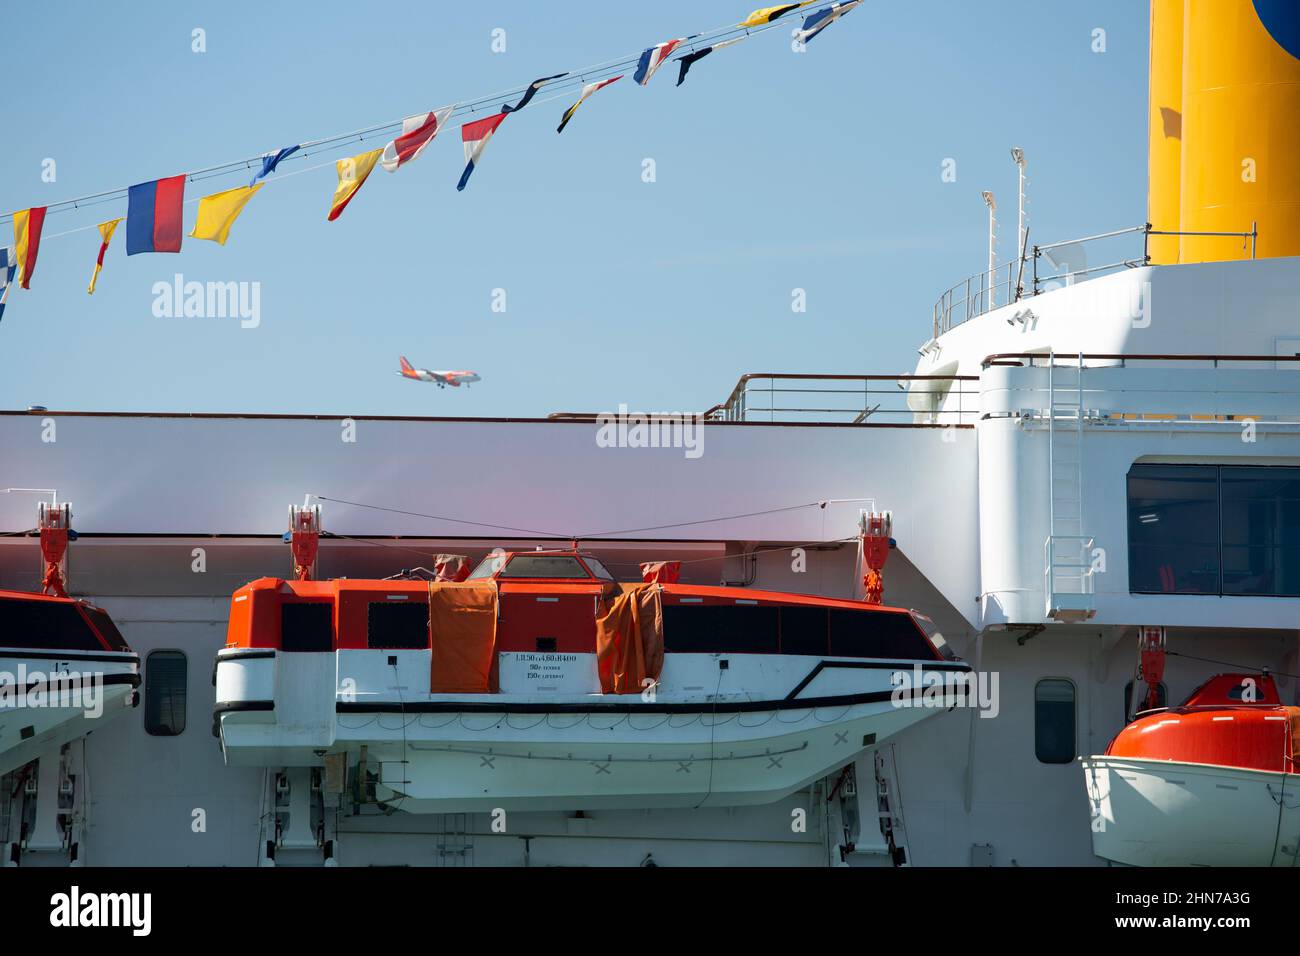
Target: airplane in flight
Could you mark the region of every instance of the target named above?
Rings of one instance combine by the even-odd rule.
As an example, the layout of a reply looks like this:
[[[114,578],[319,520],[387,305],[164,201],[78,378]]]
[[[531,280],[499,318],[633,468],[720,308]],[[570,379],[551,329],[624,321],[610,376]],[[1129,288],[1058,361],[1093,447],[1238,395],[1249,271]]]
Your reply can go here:
[[[482,380],[476,372],[470,371],[433,370],[414,368],[404,356],[400,356],[400,369],[398,373],[403,377],[419,381],[436,383],[439,388],[447,386],[458,387],[462,384],[468,385]]]

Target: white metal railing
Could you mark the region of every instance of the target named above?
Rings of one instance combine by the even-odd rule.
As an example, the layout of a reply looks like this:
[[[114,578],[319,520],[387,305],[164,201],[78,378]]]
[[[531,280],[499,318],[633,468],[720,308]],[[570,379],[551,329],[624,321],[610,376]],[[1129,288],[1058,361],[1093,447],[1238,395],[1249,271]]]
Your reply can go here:
[[[962,323],[997,308],[1075,281],[1127,268],[1136,268],[1150,263],[1150,236],[1188,236],[1242,239],[1244,249],[1247,242],[1251,259],[1256,258],[1258,231],[1255,222],[1249,232],[1218,232],[1157,230],[1146,224],[1075,239],[1028,247],[1018,257],[966,278],[946,290],[935,303],[933,310],[933,335],[934,339]],[[1099,265],[1089,265],[1085,245],[1139,235],[1143,237],[1141,255],[1119,255]],[[1039,263],[1045,257],[1052,268],[1052,272],[1042,272]]]

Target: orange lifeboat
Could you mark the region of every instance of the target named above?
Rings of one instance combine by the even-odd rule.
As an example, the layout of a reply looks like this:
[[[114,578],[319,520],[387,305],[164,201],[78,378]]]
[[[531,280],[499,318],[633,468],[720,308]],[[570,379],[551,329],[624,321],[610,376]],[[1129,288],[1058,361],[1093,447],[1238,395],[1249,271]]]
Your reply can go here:
[[[1231,673],[1215,676],[1193,692],[1181,706],[1147,711],[1127,726],[1110,742],[1105,754],[1083,761],[1091,808],[1094,853],[1109,861],[1134,865],[1295,866],[1300,845],[1300,779],[1296,766],[1296,736],[1300,731],[1300,707],[1284,706],[1271,675]]]
[[[648,581],[619,584],[594,556],[575,550],[493,553],[463,582],[412,580],[253,581],[233,594],[227,645],[216,661],[215,724],[228,764],[315,767],[330,759],[346,763],[353,798],[415,812],[471,811],[497,807],[566,808],[736,805],[771,802],[847,764],[866,748],[945,708],[920,706],[922,688],[899,690],[917,674],[960,685],[970,672],[927,621],[904,609],[752,589],[685,585],[656,568]]]

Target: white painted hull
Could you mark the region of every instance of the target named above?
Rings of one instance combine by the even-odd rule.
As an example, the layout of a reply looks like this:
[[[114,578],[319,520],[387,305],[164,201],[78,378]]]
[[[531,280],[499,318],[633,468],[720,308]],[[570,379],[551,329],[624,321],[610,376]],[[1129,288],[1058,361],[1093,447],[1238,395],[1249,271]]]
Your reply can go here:
[[[218,721],[227,764],[246,766],[319,766],[325,753],[346,752],[355,771],[364,746],[367,772],[377,774],[376,799],[409,812],[728,806],[768,804],[841,767],[863,750],[942,710],[943,706],[901,706],[893,700],[893,674],[912,670],[912,663],[790,657],[764,660],[755,655],[674,655],[664,669],[663,688],[652,700],[633,695],[500,693],[491,695],[414,694],[412,686],[427,669],[428,652],[405,652],[414,660],[409,681],[397,663],[386,693],[360,693],[350,700],[336,694],[336,668],[361,675],[375,652],[359,651],[368,657],[348,662],[345,654],[221,653],[217,670]],[[951,673],[966,666],[929,663],[926,668]],[[362,686],[382,686],[370,678]]]
[[[17,675],[47,674],[60,670],[100,676],[98,698],[73,696],[62,698],[71,706],[48,706],[42,701],[39,706],[32,706],[33,700],[14,695],[0,695],[0,776],[93,731],[134,704],[139,671],[138,657],[134,654],[106,652],[88,655],[83,652],[20,650],[7,651],[0,663],[7,684]]]
[[[1300,838],[1300,775],[1199,764],[1120,757],[1095,756],[1082,761],[1091,810],[1093,850],[1097,856],[1113,862],[1138,866],[1295,866]]]

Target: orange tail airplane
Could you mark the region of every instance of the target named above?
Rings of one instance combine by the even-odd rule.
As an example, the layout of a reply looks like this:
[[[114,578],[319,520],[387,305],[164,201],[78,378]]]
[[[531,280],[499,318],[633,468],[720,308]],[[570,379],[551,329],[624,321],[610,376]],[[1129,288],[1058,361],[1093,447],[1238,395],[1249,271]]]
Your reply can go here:
[[[415,369],[404,356],[400,356],[400,369],[398,374],[403,377],[419,381],[436,383],[440,388],[450,385],[457,388],[462,384],[469,384],[481,381],[480,375],[472,371]]]

